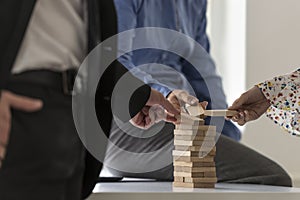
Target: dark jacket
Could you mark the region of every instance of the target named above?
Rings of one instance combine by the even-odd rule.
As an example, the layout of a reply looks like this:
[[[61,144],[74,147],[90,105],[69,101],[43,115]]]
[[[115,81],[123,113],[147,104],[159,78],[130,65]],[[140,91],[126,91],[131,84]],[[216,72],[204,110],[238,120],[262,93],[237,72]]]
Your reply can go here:
[[[36,2],[36,0],[0,0],[0,26],[2,27],[0,33],[0,90],[6,88],[6,85],[11,74],[11,70],[17,55]],[[87,0],[88,2],[89,27],[88,34],[88,48],[90,52],[97,44],[113,35],[117,33],[117,21],[113,1],[111,0]],[[109,134],[112,116],[110,105],[110,99],[114,86],[119,78],[128,71],[116,61],[108,69],[100,81],[96,96],[97,103],[96,107],[98,119],[104,119],[99,121],[106,134]],[[91,155],[87,151],[85,173],[83,183],[82,197],[85,198],[92,192],[102,167],[102,163],[98,161]],[[131,107],[131,114],[134,115],[145,105],[150,93],[150,87],[144,85],[132,98],[131,104],[136,106]],[[112,48],[116,49],[116,45]],[[116,51],[112,51],[114,54]],[[101,117],[102,115],[106,117]]]

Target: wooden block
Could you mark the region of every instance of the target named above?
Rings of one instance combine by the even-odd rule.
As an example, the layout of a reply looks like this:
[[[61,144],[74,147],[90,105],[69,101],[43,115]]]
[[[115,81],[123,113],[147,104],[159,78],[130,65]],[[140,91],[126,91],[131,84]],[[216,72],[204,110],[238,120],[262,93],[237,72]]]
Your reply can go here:
[[[210,156],[214,156],[216,155],[216,151],[209,151],[211,152],[207,151],[187,151],[173,150],[172,155],[175,156],[183,156],[198,157]]]
[[[208,130],[210,131],[196,130],[176,130],[175,128],[174,133],[174,135],[190,136],[198,136],[207,137],[205,136],[210,137],[215,137],[216,135],[216,131],[212,131]]]
[[[216,126],[200,125],[202,126],[198,126],[198,130],[210,132],[211,131],[212,132],[216,132]]]
[[[196,135],[194,136],[190,135],[192,136],[186,135],[181,135],[175,134],[174,139],[177,140],[192,141],[215,141],[215,137],[202,136],[198,136]]]
[[[192,141],[178,140],[174,140],[174,145],[189,146],[205,146],[213,148],[215,145],[215,141]]]
[[[216,116],[230,117],[235,115],[239,112],[232,110],[205,110],[204,113],[205,116],[214,116],[218,117]]]
[[[174,166],[174,171],[179,172],[186,172],[190,173],[203,172],[215,172],[216,170],[216,168],[214,167],[190,167],[178,166]]]
[[[174,176],[174,182],[184,182],[184,177],[176,176]]]
[[[178,121],[183,123],[185,124],[189,124],[189,122],[191,123],[195,121],[200,121],[204,120],[197,117],[195,117],[185,113],[181,113],[178,117],[177,115],[176,117]]]
[[[215,188],[215,184],[213,183],[194,183],[178,182],[173,182],[173,187],[177,187],[192,188]]]
[[[198,157],[182,156],[173,156],[173,161],[177,161],[190,162],[214,162],[214,157],[206,157],[202,158]]]
[[[216,172],[204,172],[204,177],[208,178],[209,177],[217,177]]]
[[[208,152],[212,151],[216,151],[216,147],[215,146],[211,147],[213,146],[189,146],[179,145],[175,145],[175,150],[184,151],[201,151],[205,152],[210,151]]]
[[[196,178],[203,177],[204,179],[204,172],[180,172],[174,171],[174,178],[175,176],[186,177],[191,177]]]
[[[215,167],[215,162],[186,162],[178,161],[174,161],[173,164],[175,166],[190,167]]]
[[[217,183],[217,179],[216,177],[212,177],[206,178],[207,177],[201,178],[197,178],[185,177],[184,176],[183,181],[175,181],[175,178],[174,181],[177,182],[182,182],[197,183]]]
[[[204,120],[200,120],[202,121],[194,121],[194,124],[189,123],[187,124],[182,123],[176,124],[175,129],[180,130],[198,130],[198,127],[204,125],[205,121],[204,123]]]
[[[199,104],[195,106],[190,106],[189,104],[186,108],[186,109],[191,116],[199,116],[204,114],[204,110],[200,104]]]

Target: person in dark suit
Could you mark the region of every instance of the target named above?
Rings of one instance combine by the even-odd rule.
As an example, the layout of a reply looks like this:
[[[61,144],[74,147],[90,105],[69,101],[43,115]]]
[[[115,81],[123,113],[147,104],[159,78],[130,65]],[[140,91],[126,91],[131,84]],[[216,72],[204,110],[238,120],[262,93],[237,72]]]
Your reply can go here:
[[[76,132],[72,115],[72,84],[78,68],[86,55],[100,42],[117,33],[117,25],[113,2],[109,0],[88,0],[84,1],[78,0],[55,1],[43,0],[5,0],[0,2],[0,11],[1,15],[0,24],[2,28],[0,35],[0,156],[0,200],[38,199],[73,200],[85,198],[92,192],[102,166],[102,163],[97,160],[85,150]],[[146,84],[137,90],[132,98],[135,106],[129,111],[134,116],[138,115],[143,118],[132,122],[142,126],[147,126],[148,118],[147,108],[155,104],[160,104],[171,113],[168,121],[175,121],[174,115],[180,114],[160,93],[152,89]],[[98,108],[106,117],[106,123],[100,122],[103,126],[103,130],[109,130],[112,115],[109,103],[112,91],[112,87],[127,70],[117,62],[113,62],[107,71],[97,91]],[[109,53],[114,54],[115,50]]]

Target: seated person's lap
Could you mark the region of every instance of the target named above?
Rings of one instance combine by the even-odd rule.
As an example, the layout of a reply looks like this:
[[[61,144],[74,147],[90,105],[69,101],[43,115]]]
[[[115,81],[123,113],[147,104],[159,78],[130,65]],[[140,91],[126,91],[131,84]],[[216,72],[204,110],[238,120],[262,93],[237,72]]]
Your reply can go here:
[[[113,123],[110,140],[114,145],[110,144],[108,147],[105,162],[105,168],[114,175],[119,176],[141,178],[155,178],[153,179],[173,181],[172,153],[173,147],[173,125],[167,124],[163,129],[153,136],[151,133],[153,130],[138,133],[134,136],[124,133],[134,128],[129,124],[121,130]],[[218,182],[241,183],[286,186],[292,186],[291,179],[287,173],[276,163],[253,150],[225,136],[221,135],[217,143],[217,154],[215,159],[216,163]]]

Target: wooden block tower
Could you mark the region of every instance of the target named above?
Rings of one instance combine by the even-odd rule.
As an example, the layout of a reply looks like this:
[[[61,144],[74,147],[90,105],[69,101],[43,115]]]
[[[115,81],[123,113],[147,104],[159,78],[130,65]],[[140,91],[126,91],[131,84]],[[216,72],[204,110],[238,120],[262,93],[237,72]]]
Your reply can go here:
[[[180,124],[176,125],[176,129],[174,131],[174,140],[175,150],[173,150],[174,179],[173,186],[176,187],[201,188],[214,188],[217,181],[215,163],[214,159],[216,154],[215,140],[216,136],[216,126],[208,126],[204,125],[204,120],[184,113],[181,113]]]

